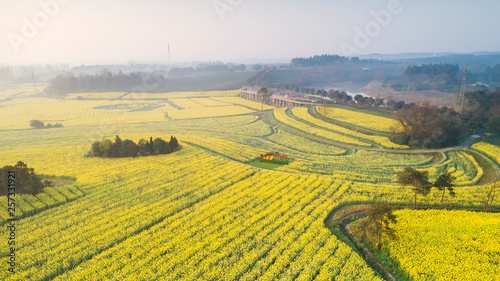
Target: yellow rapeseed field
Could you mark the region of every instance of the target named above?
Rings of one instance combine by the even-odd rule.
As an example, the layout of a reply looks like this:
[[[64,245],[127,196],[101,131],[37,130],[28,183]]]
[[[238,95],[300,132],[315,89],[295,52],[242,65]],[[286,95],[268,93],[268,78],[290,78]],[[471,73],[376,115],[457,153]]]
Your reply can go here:
[[[39,194],[18,196],[16,231],[16,273],[7,272],[6,267],[10,252],[6,242],[0,248],[1,260],[0,280],[275,280],[382,280],[357,253],[328,230],[323,222],[332,209],[346,203],[384,201],[404,204],[411,201],[412,194],[396,185],[394,172],[407,164],[428,171],[432,180],[443,170],[451,171],[463,187],[456,187],[456,197],[445,199],[448,207],[479,207],[482,203],[482,189],[472,185],[482,176],[482,167],[465,151],[449,151],[444,160],[436,153],[415,154],[375,151],[331,145],[330,141],[363,147],[372,147],[374,142],[363,141],[348,132],[339,133],[311,126],[287,115],[286,109],[270,107],[276,120],[296,129],[286,132],[286,127],[264,122],[257,114],[261,104],[236,97],[239,91],[176,93],[127,93],[120,99],[115,99],[120,93],[111,94],[112,98],[101,98],[100,93],[90,93],[58,99],[25,96],[14,89],[0,103],[0,115],[4,121],[0,126],[0,167],[24,161],[38,174],[73,177],[76,182],[63,186],[51,187]],[[455,264],[465,264],[453,270],[458,278],[465,278],[462,267],[482,278],[498,277],[498,236],[496,215],[477,213],[446,213],[442,218],[450,228],[441,231],[431,219],[441,214],[410,216],[407,220],[403,210],[400,215],[405,234],[393,252],[411,276],[420,276],[423,268],[431,281],[450,277],[451,265],[436,261],[445,257],[433,245],[456,245],[444,251]],[[117,136],[137,142],[141,139],[176,136],[183,149],[168,155],[123,158],[94,158],[86,156],[93,141]],[[245,164],[268,151],[278,151],[298,160],[276,170],[260,170]],[[0,213],[0,238],[11,234],[6,226],[6,197],[0,197],[3,207]],[[31,129],[28,122],[34,119],[49,123],[62,122],[63,128]],[[427,205],[440,205],[440,193],[435,191],[417,201]],[[405,247],[411,250],[423,248],[418,257],[408,261]],[[476,145],[476,149],[495,155],[497,147]],[[321,137],[312,141],[307,135],[293,134],[298,130]],[[424,222],[435,228],[430,232],[417,226]],[[461,225],[455,219],[460,217],[468,225]],[[413,241],[420,235],[427,240]]]
[[[394,241],[387,241],[387,248],[391,255],[407,273],[410,279],[418,280],[500,280],[500,271],[498,265],[500,258],[500,214],[484,213],[479,212],[428,210],[424,211],[406,210],[396,211],[398,223],[394,225],[398,238]]]
[[[345,109],[334,107],[329,107],[327,108],[319,106],[321,107],[316,107],[316,111],[320,114],[331,119],[355,125],[364,128],[380,132],[384,132],[386,133],[390,132],[394,129],[399,130],[400,124],[395,120],[390,118],[378,116],[357,111]]]

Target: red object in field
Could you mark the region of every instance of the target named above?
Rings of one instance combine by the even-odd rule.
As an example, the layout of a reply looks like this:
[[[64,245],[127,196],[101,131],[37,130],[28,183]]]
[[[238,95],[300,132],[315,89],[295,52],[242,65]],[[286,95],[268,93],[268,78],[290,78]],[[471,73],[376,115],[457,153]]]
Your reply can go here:
[[[271,155],[271,152],[267,152],[268,155]]]
[[[287,155],[281,155],[282,158],[288,158]]]

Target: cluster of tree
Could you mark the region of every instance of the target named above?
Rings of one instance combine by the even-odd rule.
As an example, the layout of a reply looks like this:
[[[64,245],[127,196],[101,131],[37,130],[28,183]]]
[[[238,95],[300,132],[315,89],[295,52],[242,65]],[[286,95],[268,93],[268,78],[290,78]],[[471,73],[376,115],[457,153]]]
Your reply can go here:
[[[481,129],[495,134],[500,135],[500,87],[492,90],[483,90],[470,92],[465,95],[465,104],[462,116],[467,127],[471,130]]]
[[[344,105],[360,107],[369,109],[373,110],[377,110],[382,109],[391,111],[401,109],[405,104],[404,100],[397,102],[393,100],[387,100],[380,98],[368,97],[358,94],[353,97],[344,91],[340,91],[331,89],[328,92],[324,90],[317,90],[316,94],[328,99],[332,102],[336,104],[340,104]]]
[[[127,74],[120,72],[117,74],[113,74],[105,69],[98,75],[84,75],[75,77],[72,73],[61,74],[50,80],[46,90],[49,95],[58,96],[76,92],[95,92],[118,91],[131,91],[135,88],[146,84],[149,85],[157,83],[162,83],[165,79],[162,73],[156,72],[134,72]]]
[[[350,59],[347,57],[336,55],[337,54],[333,55],[324,54],[322,55],[317,55],[311,56],[308,58],[301,57],[293,58],[291,61],[291,65],[294,67],[321,66],[322,65],[340,64],[347,63]],[[355,61],[359,61],[359,58],[356,58]]]
[[[358,57],[350,57],[340,56],[336,54],[332,55],[326,54],[321,55],[317,55],[311,56],[307,58],[301,57],[293,58],[291,61],[291,67],[300,67],[321,66],[338,64],[355,63],[363,63],[367,64],[376,63],[393,63],[391,62],[383,61],[375,59],[361,59]]]
[[[455,75],[459,72],[459,67],[456,63],[455,65],[447,63],[442,64],[430,64],[414,65],[408,66],[404,73],[404,76],[409,78],[416,77],[423,75],[429,78],[432,78],[436,76],[445,76],[451,78],[455,78]]]
[[[166,141],[160,138],[154,138],[150,137],[149,141],[143,138],[137,144],[133,141],[128,139],[123,140],[117,135],[114,141],[108,139],[104,139],[100,141],[95,141],[92,145],[90,150],[87,155],[90,157],[107,157],[112,158],[129,157],[133,157],[149,155],[167,154],[176,150],[179,146],[177,139],[173,136],[171,136],[170,141]]]
[[[36,129],[58,128],[62,128],[64,126],[60,123],[56,123],[53,125],[50,123],[49,123],[45,125],[44,122],[37,120],[31,120],[30,122],[30,126]]]
[[[336,102],[337,103],[346,104],[353,100],[353,98],[352,96],[347,94],[345,91],[341,91],[330,89],[327,93],[327,97],[331,100]],[[324,91],[320,93],[324,94]]]
[[[414,194],[413,207],[414,210],[416,207],[416,203],[418,194],[426,196],[430,193],[432,187],[435,187],[442,192],[441,204],[441,208],[445,207],[444,206],[444,199],[446,191],[452,196],[455,196],[454,187],[454,182],[455,178],[447,171],[443,171],[439,176],[434,182],[435,183],[430,183],[428,179],[428,171],[419,171],[414,168],[410,167],[405,167],[403,171],[399,172],[397,175],[398,179],[397,182],[404,188],[409,187]]]
[[[357,106],[360,107],[371,109],[375,109],[384,108],[388,110],[397,110],[401,108],[405,103],[402,101],[397,102],[393,100],[389,100],[387,101],[384,99],[380,98],[368,97],[358,94],[354,96],[354,98]]]
[[[443,209],[446,192],[451,196],[455,196],[454,188],[455,177],[451,175],[448,171],[443,171],[433,183],[430,183],[428,179],[428,171],[419,171],[410,167],[404,167],[405,169],[397,174],[398,178],[397,182],[404,188],[409,187],[414,194],[413,209],[416,208],[417,195],[422,195],[427,196],[430,192],[432,187],[434,187],[441,191],[441,207]],[[493,204],[500,190],[500,181],[497,181],[489,185],[482,186],[479,190],[484,208],[486,212],[490,211]]]
[[[7,165],[0,169],[0,195],[6,196],[8,192],[8,172],[13,170],[16,174],[15,183],[16,188],[15,193],[20,194],[36,194],[41,192],[44,186],[41,180],[34,172],[34,168],[29,168],[24,162],[20,161],[14,166]]]
[[[413,104],[404,104],[396,106],[395,116],[403,128],[403,132],[393,132],[392,137],[393,141],[414,147],[435,148],[454,145],[458,144],[459,139],[465,135],[476,132],[479,129],[493,134],[500,135],[500,88],[489,90],[482,90],[466,93],[463,111],[461,115],[456,112],[452,109],[445,107],[440,108],[432,107],[428,104],[419,105]]]
[[[412,147],[433,148],[456,145],[465,132],[461,117],[453,110],[446,107],[439,108],[430,106],[426,103],[421,105],[411,104],[404,104],[401,109],[395,112],[395,117],[401,125],[403,131],[392,131],[392,140],[397,143],[408,145]]]
[[[448,171],[443,171],[433,183],[428,181],[428,171],[420,171],[406,166],[404,170],[398,173],[398,183],[404,188],[408,187],[414,193],[413,206],[414,210],[416,207],[417,195],[428,195],[433,187],[437,188],[441,192],[441,208],[444,208],[444,203],[446,192],[451,196],[455,196],[454,186],[455,177],[451,175]],[[381,236],[383,235],[390,240],[396,239],[396,234],[390,224],[397,223],[396,215],[393,215],[394,207],[387,204],[383,204],[379,203],[371,206],[366,212],[369,223],[368,228],[376,233],[377,243],[377,248],[381,249]],[[490,185],[484,186],[481,191],[483,196],[484,211],[489,212],[493,203],[500,188],[500,181]]]
[[[387,100],[380,98],[368,97],[358,94],[353,97],[344,91],[340,91],[332,89],[327,91],[323,89],[308,88],[302,87],[298,87],[288,84],[286,84],[284,88],[286,90],[304,94],[312,94],[323,97],[329,99],[322,102],[325,104],[332,103],[345,105],[352,106],[361,107],[373,110],[379,110],[394,111],[399,110],[405,105],[404,101]]]
[[[351,58],[343,56],[335,55],[324,54],[322,55],[317,55],[311,56],[307,58],[301,57],[291,59],[291,66],[296,67],[320,66],[337,64],[354,63],[377,63],[382,61],[370,59],[359,59],[359,57],[351,57]]]
[[[168,76],[184,76],[197,74],[202,73],[228,72],[245,71],[247,66],[244,64],[225,64],[217,63],[215,64],[201,64],[196,67],[196,69],[192,67],[173,68],[168,72]]]
[[[198,73],[215,72],[228,72],[241,71],[245,71],[246,67],[244,64],[226,64],[219,62],[214,63],[198,64],[195,71]]]
[[[457,76],[460,67],[456,64],[443,63],[445,64],[433,64],[411,65],[407,67],[403,74],[407,80],[409,89],[420,90],[428,90],[451,91],[456,89],[456,87],[460,85],[460,81]]]

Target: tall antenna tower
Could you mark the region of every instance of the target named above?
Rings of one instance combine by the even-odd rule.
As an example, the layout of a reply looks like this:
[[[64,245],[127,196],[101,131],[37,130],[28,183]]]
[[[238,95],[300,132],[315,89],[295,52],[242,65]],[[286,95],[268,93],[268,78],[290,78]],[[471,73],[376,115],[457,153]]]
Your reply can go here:
[[[464,103],[465,99],[466,86],[467,68],[467,64],[465,67],[460,93],[459,96],[457,103],[457,110],[459,114],[462,114],[463,112]]]

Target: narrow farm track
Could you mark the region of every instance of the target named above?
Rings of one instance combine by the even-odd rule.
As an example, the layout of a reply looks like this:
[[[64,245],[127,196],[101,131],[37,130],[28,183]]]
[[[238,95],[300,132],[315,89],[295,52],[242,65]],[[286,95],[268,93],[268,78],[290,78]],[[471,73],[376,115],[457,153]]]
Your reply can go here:
[[[361,244],[350,229],[349,226],[351,222],[354,217],[358,218],[358,219],[366,217],[366,211],[362,211],[357,213],[348,215],[340,219],[339,227],[341,232],[362,252],[362,256],[365,261],[373,268],[379,272],[385,280],[396,281],[398,280],[391,274],[389,269],[385,267],[379,262],[371,251]]]

